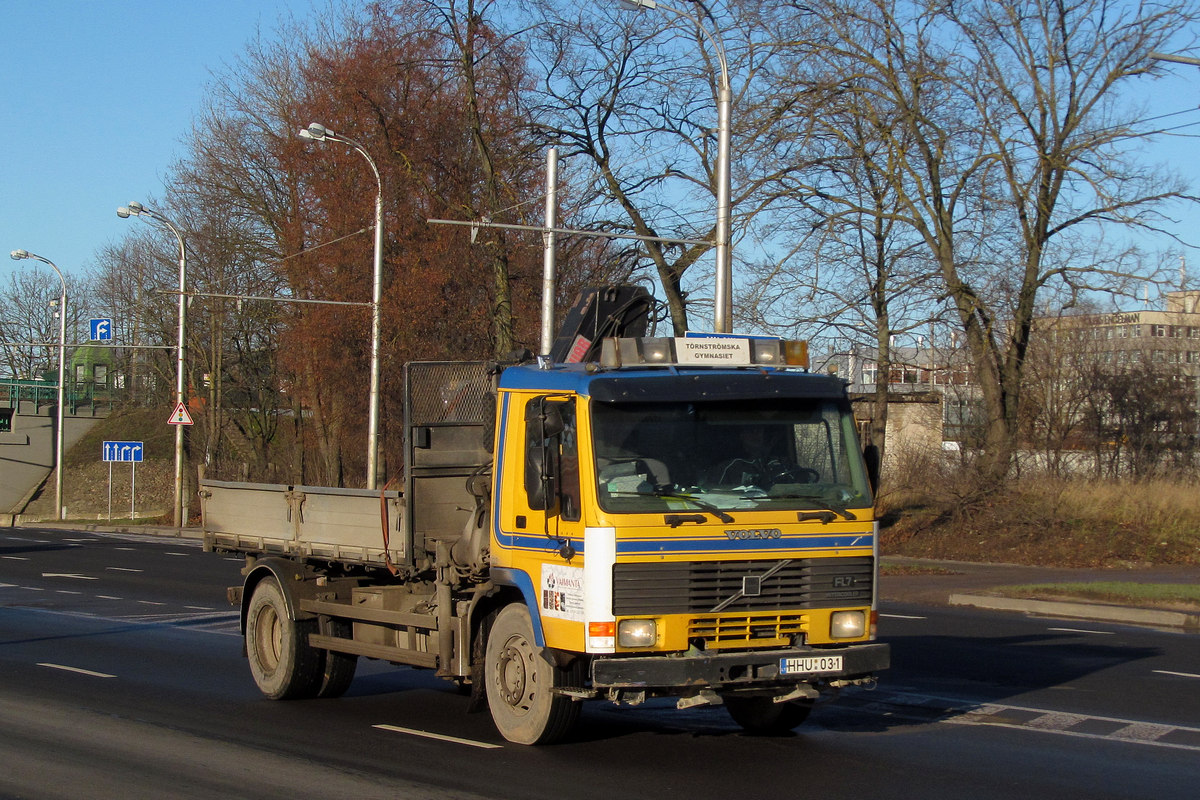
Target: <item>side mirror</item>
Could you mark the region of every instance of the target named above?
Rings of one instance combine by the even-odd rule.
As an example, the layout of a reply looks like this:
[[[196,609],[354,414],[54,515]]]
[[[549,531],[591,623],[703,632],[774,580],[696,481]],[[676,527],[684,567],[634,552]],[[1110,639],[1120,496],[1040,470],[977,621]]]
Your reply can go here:
[[[881,468],[880,461],[880,454],[878,446],[874,444],[869,444],[864,447],[863,454],[867,475],[873,493],[877,493],[879,484]]]
[[[557,507],[558,485],[558,448],[555,439],[564,429],[564,421],[559,406],[542,398],[536,398],[527,405],[525,414],[526,428],[526,443],[524,485],[530,510],[552,511]]]

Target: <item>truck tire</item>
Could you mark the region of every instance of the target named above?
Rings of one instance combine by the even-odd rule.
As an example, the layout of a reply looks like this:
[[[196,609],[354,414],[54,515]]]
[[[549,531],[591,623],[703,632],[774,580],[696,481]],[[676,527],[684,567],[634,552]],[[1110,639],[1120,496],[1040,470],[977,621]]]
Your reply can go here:
[[[309,645],[307,637],[316,627],[315,620],[295,620],[290,618],[282,590],[274,578],[264,578],[255,588],[247,611],[246,628],[246,648],[251,671],[257,686],[270,699],[279,700],[315,697],[321,687],[324,665],[323,652]]]
[[[320,698],[335,698],[345,694],[352,682],[356,671],[358,656],[332,651],[323,651],[323,672],[319,690],[316,696]],[[339,620],[333,620],[334,635],[346,639],[352,638],[350,623]]]
[[[489,709],[496,727],[506,740],[520,744],[547,744],[560,740],[570,732],[579,717],[580,703],[570,698],[553,692],[554,687],[565,685],[567,671],[555,666],[543,656],[540,648],[536,645],[528,609],[523,604],[515,603],[504,607],[495,618],[487,638],[485,652],[484,680]]]
[[[731,719],[749,733],[763,735],[778,735],[786,733],[803,723],[811,713],[812,701],[805,700],[780,703],[775,703],[771,697],[761,696],[743,696],[728,694],[722,698]]]

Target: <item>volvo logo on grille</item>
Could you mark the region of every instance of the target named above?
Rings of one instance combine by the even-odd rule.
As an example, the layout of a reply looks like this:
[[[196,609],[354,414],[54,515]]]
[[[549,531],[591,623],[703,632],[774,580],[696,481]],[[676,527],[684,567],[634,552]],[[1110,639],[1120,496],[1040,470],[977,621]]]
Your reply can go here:
[[[725,534],[727,538],[735,540],[758,539],[780,539],[782,534],[780,529],[752,529],[736,530],[726,529]]]

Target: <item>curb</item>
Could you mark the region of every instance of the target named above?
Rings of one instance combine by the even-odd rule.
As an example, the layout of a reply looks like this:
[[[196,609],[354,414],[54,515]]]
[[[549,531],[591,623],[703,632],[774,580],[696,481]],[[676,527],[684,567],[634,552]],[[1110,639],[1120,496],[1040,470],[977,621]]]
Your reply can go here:
[[[1014,611],[1037,615],[1120,623],[1169,629],[1189,633],[1200,633],[1200,614],[1175,611],[1063,601],[1050,601],[967,594],[952,594],[949,598],[950,605],[969,606],[993,610]]]

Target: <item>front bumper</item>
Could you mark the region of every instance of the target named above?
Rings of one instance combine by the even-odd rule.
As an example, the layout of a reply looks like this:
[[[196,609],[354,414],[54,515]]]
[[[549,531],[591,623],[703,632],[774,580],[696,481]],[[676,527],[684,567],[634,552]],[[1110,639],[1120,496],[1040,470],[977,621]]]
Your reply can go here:
[[[863,677],[888,668],[890,664],[890,647],[882,642],[831,648],[795,648],[784,650],[756,651],[695,655],[606,657],[593,659],[591,668],[593,685],[598,688],[640,688],[729,687],[790,684]],[[782,659],[804,659],[820,661],[819,656],[842,656],[841,669],[782,674],[780,666]]]

